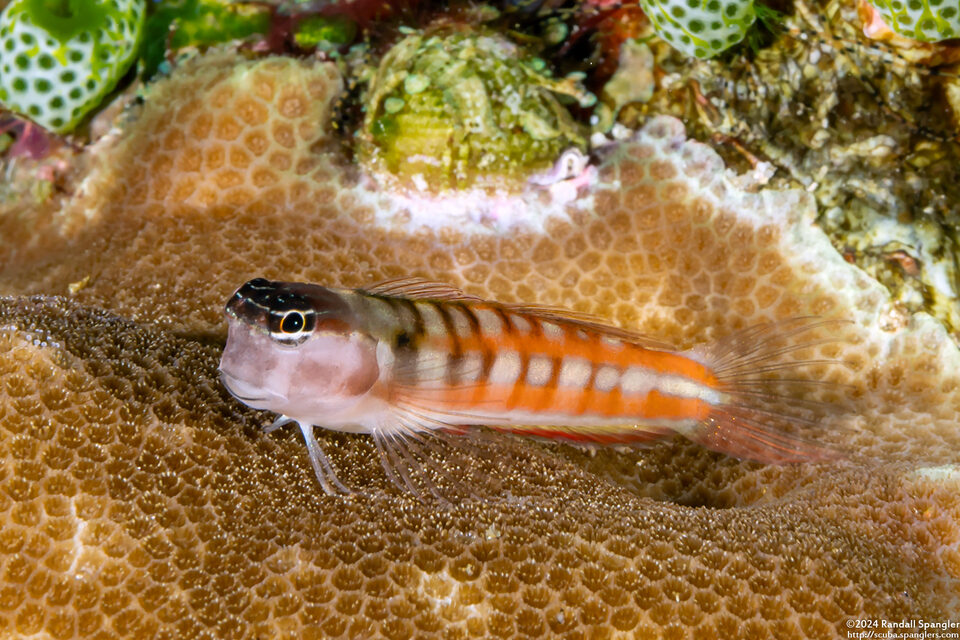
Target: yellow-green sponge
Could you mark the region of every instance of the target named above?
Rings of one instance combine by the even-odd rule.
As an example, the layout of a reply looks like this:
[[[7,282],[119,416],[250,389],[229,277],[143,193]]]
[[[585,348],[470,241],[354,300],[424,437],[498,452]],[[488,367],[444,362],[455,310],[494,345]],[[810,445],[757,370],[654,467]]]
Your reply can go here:
[[[703,59],[709,58],[741,41],[756,18],[753,0],[640,0],[641,5],[658,35],[677,49],[688,55]]]
[[[42,126],[59,133],[70,132],[89,111],[97,106],[125,72],[136,55],[145,17],[145,0],[14,0],[0,15],[0,101],[8,109],[26,116]]]
[[[876,8],[888,26],[902,36],[917,40],[930,42],[960,37],[960,7],[957,0],[870,0],[871,4]]]

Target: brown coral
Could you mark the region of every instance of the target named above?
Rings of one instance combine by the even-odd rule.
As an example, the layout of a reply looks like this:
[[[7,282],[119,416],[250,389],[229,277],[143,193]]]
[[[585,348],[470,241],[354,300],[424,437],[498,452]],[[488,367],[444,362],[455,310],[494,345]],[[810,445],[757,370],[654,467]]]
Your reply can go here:
[[[576,205],[502,234],[466,219],[451,227],[417,227],[391,194],[380,193],[349,169],[322,127],[340,81],[326,65],[279,59],[241,61],[219,53],[190,63],[157,88],[128,132],[110,144],[78,195],[55,211],[37,212],[33,227],[48,229],[43,239],[0,248],[0,287],[7,293],[60,293],[89,277],[75,299],[9,299],[0,304],[0,431],[0,629],[15,637],[44,630],[54,637],[429,636],[630,635],[672,637],[842,637],[846,618],[946,618],[955,608],[960,565],[957,491],[958,350],[930,318],[898,314],[881,288],[838,257],[813,226],[809,198],[792,192],[745,193],[730,183],[714,153],[685,139],[678,122],[656,119],[636,139],[610,148],[597,185]],[[448,511],[394,492],[376,463],[367,438],[318,433],[345,480],[368,491],[362,498],[338,499],[320,494],[296,433],[261,435],[256,427],[269,419],[230,400],[215,381],[218,349],[197,336],[220,336],[220,306],[233,287],[252,275],[355,285],[403,273],[445,279],[492,298],[569,305],[686,345],[765,318],[815,313],[845,316],[857,322],[841,345],[818,349],[850,366],[809,372],[852,385],[851,460],[814,466],[767,467],[737,462],[676,441],[639,453],[586,453],[504,437],[476,445],[483,460],[457,459],[510,488],[513,499],[470,502]],[[136,324],[89,309],[92,304],[152,325]]]
[[[474,502],[449,511],[392,494],[366,438],[330,437],[327,446],[351,482],[367,487],[366,498],[336,499],[320,494],[295,433],[267,438],[256,431],[265,416],[241,410],[216,384],[217,349],[57,300],[4,301],[0,319],[20,330],[5,332],[0,372],[4,385],[2,529],[3,584],[0,588],[0,626],[16,637],[45,631],[53,637],[263,637],[288,632],[303,638],[381,634],[399,638],[442,631],[454,637],[621,631],[675,637],[829,637],[846,618],[945,616],[951,595],[946,569],[957,570],[955,489],[930,481],[902,477],[903,465],[866,472],[862,466],[819,470],[829,478],[751,508],[693,508],[641,498],[610,483],[596,483],[578,462],[551,455],[519,439],[498,439],[492,453],[509,460],[502,473],[516,500],[489,504]],[[757,485],[778,486],[777,476],[798,476],[797,470],[731,470],[711,456],[675,451],[690,469],[714,467],[713,474],[741,475],[734,487],[749,497]],[[654,456],[639,458],[665,485],[686,481],[682,471]]]

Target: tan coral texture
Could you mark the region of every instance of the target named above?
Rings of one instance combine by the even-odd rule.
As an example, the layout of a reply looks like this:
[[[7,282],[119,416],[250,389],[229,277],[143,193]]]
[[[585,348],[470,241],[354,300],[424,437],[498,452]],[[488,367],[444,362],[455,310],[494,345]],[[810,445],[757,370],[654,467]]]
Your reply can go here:
[[[710,149],[687,140],[677,120],[655,118],[636,138],[607,148],[596,182],[576,203],[534,225],[495,228],[469,218],[427,228],[351,166],[327,123],[342,82],[329,64],[281,59],[245,60],[219,52],[189,62],[156,86],[122,133],[103,143],[75,195],[25,218],[0,220],[0,293],[67,296],[0,299],[0,638],[220,638],[437,637],[846,638],[847,619],[949,619],[958,610],[958,414],[960,355],[943,330],[931,318],[900,314],[880,287],[839,258],[813,223],[812,201],[800,192],[742,192]],[[758,321],[814,313],[853,321],[836,332],[841,342],[811,348],[801,355],[842,360],[845,366],[814,365],[801,374],[828,382],[816,394],[842,408],[823,425],[850,449],[847,459],[813,465],[769,466],[740,462],[676,439],[646,450],[590,452],[503,436],[446,452],[450,474],[473,474],[484,497],[449,507],[400,492],[387,481],[368,437],[317,433],[343,480],[365,492],[346,499],[320,493],[298,432],[260,433],[270,415],[248,410],[225,394],[215,374],[223,337],[222,304],[235,287],[253,275],[355,286],[403,273],[446,280],[487,297],[571,306],[687,347]]]

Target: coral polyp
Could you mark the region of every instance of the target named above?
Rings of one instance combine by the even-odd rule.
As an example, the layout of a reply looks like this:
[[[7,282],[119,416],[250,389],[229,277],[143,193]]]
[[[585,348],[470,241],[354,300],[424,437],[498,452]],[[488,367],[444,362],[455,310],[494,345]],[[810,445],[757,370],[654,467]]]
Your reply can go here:
[[[960,37],[960,8],[957,3],[941,0],[871,0],[871,4],[875,7],[889,27],[901,36],[921,41],[931,42]]]
[[[553,78],[543,63],[506,38],[491,32],[455,31],[432,35],[409,35],[398,42],[385,54],[368,86],[364,99],[365,116],[360,137],[359,155],[374,171],[431,191],[504,182],[550,166],[566,148],[586,148],[585,128],[571,116],[564,102],[590,106],[596,98],[581,86],[577,77]]]
[[[0,100],[8,109],[26,116],[43,126],[59,133],[69,132],[112,90],[135,56],[145,17],[145,0],[17,0],[6,7],[0,17]]]
[[[658,35],[677,49],[689,55],[704,59],[712,57],[741,41],[756,18],[753,0],[639,0]]]

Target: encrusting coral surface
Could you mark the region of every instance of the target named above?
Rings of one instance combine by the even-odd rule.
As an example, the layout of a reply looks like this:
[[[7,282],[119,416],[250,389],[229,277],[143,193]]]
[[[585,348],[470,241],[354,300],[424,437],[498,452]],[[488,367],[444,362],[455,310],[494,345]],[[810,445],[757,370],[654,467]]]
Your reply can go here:
[[[480,214],[429,222],[429,207],[380,190],[355,169],[329,132],[330,105],[342,83],[332,64],[277,58],[250,60],[216,52],[185,64],[153,90],[124,131],[100,143],[95,166],[72,184],[75,191],[0,227],[0,292],[62,296],[2,299],[0,308],[0,637],[362,637],[583,637],[758,638],[845,637],[846,619],[947,619],[958,607],[960,353],[941,326],[924,314],[903,314],[880,286],[840,258],[813,223],[813,201],[802,191],[745,190],[710,148],[687,140],[678,120],[657,117],[633,138],[607,146],[592,182],[572,204],[558,205],[554,187],[530,187],[538,216],[514,223]],[[845,363],[810,367],[803,375],[827,382],[812,395],[838,404],[823,429],[850,451],[846,460],[778,467],[739,462],[675,440],[638,452],[583,451],[507,437],[484,439],[441,460],[454,474],[472,474],[486,499],[446,507],[396,492],[380,468],[370,439],[317,432],[341,477],[364,494],[336,499],[320,492],[297,433],[259,433],[271,416],[244,409],[217,384],[222,304],[236,286],[254,275],[356,286],[399,275],[431,276],[493,299],[567,305],[685,347],[766,319],[812,314],[851,320],[837,341],[803,353]]]

